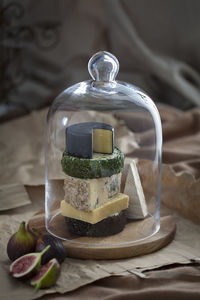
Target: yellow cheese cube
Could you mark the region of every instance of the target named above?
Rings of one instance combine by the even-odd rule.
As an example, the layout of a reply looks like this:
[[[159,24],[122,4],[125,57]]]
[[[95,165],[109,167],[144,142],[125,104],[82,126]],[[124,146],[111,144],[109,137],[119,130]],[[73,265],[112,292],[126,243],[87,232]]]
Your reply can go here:
[[[117,194],[117,195],[113,197],[110,201],[99,207],[89,212],[88,212],[75,208],[68,203],[63,200],[61,202],[61,212],[63,216],[76,219],[87,222],[93,224],[94,224],[102,220],[123,210],[128,208],[129,197],[127,195],[120,193]]]

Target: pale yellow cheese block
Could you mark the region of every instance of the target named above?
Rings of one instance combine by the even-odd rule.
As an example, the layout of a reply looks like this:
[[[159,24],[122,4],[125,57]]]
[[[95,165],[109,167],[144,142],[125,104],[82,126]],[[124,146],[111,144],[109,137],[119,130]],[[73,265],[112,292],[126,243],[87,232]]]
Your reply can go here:
[[[95,129],[97,128],[93,129],[93,151],[95,152],[102,153],[106,153],[111,154],[113,150],[113,133],[111,130],[101,129]]]
[[[108,202],[92,211],[88,212],[75,208],[68,203],[63,200],[61,202],[61,212],[63,216],[80,220],[93,224],[94,224],[102,220],[123,210],[128,208],[129,196],[126,195],[121,193],[118,193],[117,195],[110,199],[112,200]]]

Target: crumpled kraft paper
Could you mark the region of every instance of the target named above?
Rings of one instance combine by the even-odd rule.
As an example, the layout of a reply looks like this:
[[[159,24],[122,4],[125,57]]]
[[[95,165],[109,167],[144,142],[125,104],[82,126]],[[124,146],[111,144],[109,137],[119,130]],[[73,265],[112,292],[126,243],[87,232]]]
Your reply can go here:
[[[32,203],[31,202],[27,193],[26,189],[23,184],[9,184],[5,185],[1,185],[0,188],[0,211],[1,211],[18,207],[25,205]]]
[[[170,165],[163,164],[162,169],[162,191],[161,198],[162,202],[168,207],[177,212],[183,216],[190,219],[195,222],[200,223],[200,179],[195,179],[193,175],[187,172],[182,171],[177,175]],[[141,177],[143,187],[148,195],[151,195],[153,192],[152,185],[154,178],[154,174],[151,174],[151,176],[146,176],[149,174],[149,170],[152,170],[151,166],[151,162],[142,160],[144,161],[139,161],[139,170]]]
[[[175,263],[186,264],[199,257],[200,249],[200,227],[188,220],[175,215],[177,227],[177,232],[174,240],[166,247],[154,253],[130,259],[97,261],[93,260],[83,260],[67,258],[62,264],[61,275],[55,286],[49,289],[41,290],[36,293],[32,287],[30,287],[28,282],[22,282],[14,279],[9,276],[9,268],[10,262],[7,257],[6,250],[7,242],[12,233],[14,233],[22,220],[28,221],[32,215],[44,206],[44,186],[38,187],[27,187],[27,191],[30,197],[32,204],[18,208],[9,211],[9,214],[1,213],[0,224],[0,259],[2,268],[0,270],[0,278],[1,282],[0,289],[2,299],[8,300],[13,299],[20,300],[35,299],[40,297],[45,294],[54,293],[64,293],[72,290],[101,278],[113,275],[132,273],[138,273],[138,275],[144,271]]]
[[[45,121],[47,113],[47,108],[38,112],[33,112],[29,115],[0,125],[0,159],[1,163],[0,174],[0,184],[2,185],[19,183],[25,185],[35,185],[44,184],[44,137]]]

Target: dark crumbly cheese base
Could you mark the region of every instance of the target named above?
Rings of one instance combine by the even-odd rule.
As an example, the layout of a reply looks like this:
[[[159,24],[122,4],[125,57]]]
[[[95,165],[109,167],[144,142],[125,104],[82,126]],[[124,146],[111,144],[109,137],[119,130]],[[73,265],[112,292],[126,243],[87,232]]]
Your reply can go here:
[[[113,235],[121,232],[124,228],[126,224],[126,218],[125,213],[126,212],[122,211],[120,213],[112,216],[110,216],[95,224],[93,224],[79,220],[67,217],[65,217],[65,219],[67,226],[69,232],[76,235],[80,236],[95,237],[104,237]]]

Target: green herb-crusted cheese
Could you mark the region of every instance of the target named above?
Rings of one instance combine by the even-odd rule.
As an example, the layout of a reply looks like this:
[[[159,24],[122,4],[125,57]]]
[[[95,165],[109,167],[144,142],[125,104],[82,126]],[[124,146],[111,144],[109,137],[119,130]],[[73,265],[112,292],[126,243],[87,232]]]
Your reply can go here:
[[[112,154],[108,154],[94,153],[93,158],[91,159],[80,158],[69,155],[67,152],[64,152],[61,162],[63,171],[68,175],[79,178],[88,179],[104,177],[109,177],[122,171],[124,164],[124,153],[116,147],[115,148]]]

